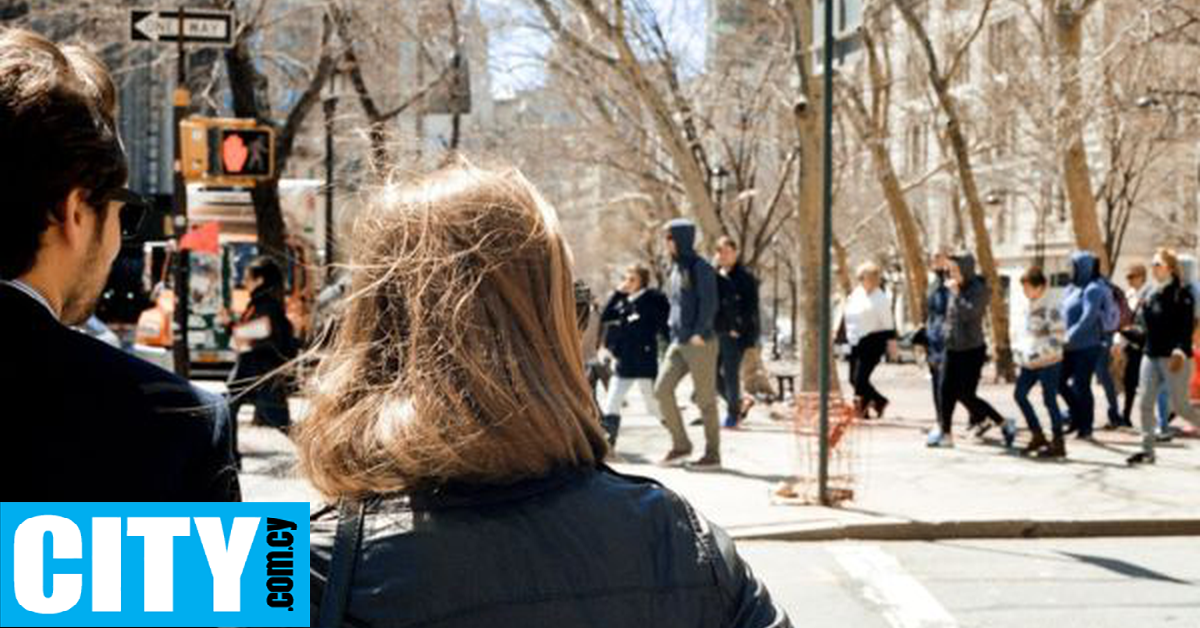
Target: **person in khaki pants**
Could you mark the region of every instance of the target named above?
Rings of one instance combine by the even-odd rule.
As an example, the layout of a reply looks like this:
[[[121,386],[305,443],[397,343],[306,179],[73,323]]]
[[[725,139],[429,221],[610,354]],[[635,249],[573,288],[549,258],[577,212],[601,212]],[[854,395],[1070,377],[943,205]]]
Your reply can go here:
[[[660,407],[663,421],[672,437],[672,448],[659,463],[665,466],[675,466],[685,463],[692,450],[692,445],[686,433],[675,395],[675,390],[683,376],[691,374],[694,386],[693,401],[700,407],[705,431],[706,448],[703,457],[687,465],[696,471],[720,468],[720,431],[716,393],[716,376],[719,348],[714,330],[714,320],[718,305],[717,278],[713,267],[695,253],[696,226],[691,220],[675,219],[666,226],[666,247],[673,261],[666,292],[670,302],[669,326],[671,343],[665,355],[655,387],[655,395]]]

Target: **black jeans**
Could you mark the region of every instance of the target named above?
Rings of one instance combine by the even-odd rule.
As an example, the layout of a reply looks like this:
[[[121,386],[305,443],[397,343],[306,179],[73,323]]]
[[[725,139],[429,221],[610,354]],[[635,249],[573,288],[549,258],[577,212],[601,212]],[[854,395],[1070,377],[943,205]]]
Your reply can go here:
[[[723,332],[719,337],[719,357],[717,373],[717,390],[727,405],[726,423],[736,423],[740,414],[741,402],[740,375],[740,367],[745,351],[740,345],[739,340]]]
[[[872,374],[881,361],[886,351],[887,344],[891,336],[888,332],[876,332],[863,337],[851,350],[849,361],[850,370],[849,377],[855,392],[855,396],[862,399],[867,403],[885,403],[889,402],[873,385],[870,380]]]
[[[1131,426],[1132,413],[1140,380],[1140,370],[1143,356],[1142,352],[1126,344],[1124,351],[1126,359],[1123,376],[1124,393],[1125,397],[1121,417],[1123,426]]]
[[[939,423],[943,434],[950,434],[954,408],[958,403],[962,403],[973,417],[981,417],[1003,424],[1003,418],[989,403],[977,396],[977,390],[983,367],[987,357],[986,345],[975,349],[960,351],[947,350],[941,376]]]

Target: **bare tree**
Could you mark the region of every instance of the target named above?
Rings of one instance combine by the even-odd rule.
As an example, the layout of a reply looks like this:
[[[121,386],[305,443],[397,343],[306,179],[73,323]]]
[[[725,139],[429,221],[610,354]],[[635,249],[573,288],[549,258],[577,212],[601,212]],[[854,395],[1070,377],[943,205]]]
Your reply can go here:
[[[1008,310],[993,251],[982,200],[962,119],[961,105],[952,91],[952,79],[959,71],[965,55],[982,30],[992,5],[992,0],[984,0],[979,11],[978,19],[970,31],[944,60],[936,51],[925,25],[911,2],[899,2],[895,4],[925,57],[927,78],[942,116],[946,119],[945,134],[956,162],[960,187],[965,198],[974,237],[975,249],[981,271],[987,281],[991,294],[992,305],[989,310],[997,373],[1010,380],[1014,369],[1009,332]]]

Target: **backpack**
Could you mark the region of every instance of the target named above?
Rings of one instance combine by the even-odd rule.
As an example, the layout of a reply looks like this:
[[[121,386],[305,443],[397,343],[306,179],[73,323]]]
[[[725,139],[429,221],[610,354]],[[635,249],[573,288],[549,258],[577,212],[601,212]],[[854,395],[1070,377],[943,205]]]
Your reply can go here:
[[[1124,294],[1118,287],[1104,279],[1100,279],[1101,285],[1105,290],[1101,302],[1101,326],[1103,331],[1109,334],[1114,333],[1133,322],[1133,317]]]

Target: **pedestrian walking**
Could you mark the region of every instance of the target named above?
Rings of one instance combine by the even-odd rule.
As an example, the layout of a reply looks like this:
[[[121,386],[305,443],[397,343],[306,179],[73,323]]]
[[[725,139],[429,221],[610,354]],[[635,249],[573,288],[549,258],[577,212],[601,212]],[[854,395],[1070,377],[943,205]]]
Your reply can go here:
[[[1155,463],[1156,401],[1162,386],[1168,391],[1172,411],[1194,425],[1200,425],[1200,420],[1188,399],[1188,384],[1192,371],[1192,344],[1196,318],[1195,296],[1190,287],[1183,283],[1178,258],[1173,250],[1159,247],[1153,258],[1152,271],[1156,285],[1141,308],[1137,323],[1144,336],[1144,355],[1141,366],[1138,397],[1143,449],[1126,460],[1131,465]]]
[[[600,318],[604,328],[605,346],[616,360],[615,377],[609,384],[601,418],[609,437],[609,446],[615,446],[621,421],[621,410],[624,398],[633,386],[637,386],[649,413],[661,422],[661,416],[654,394],[654,382],[658,373],[658,340],[669,333],[667,323],[670,306],[665,294],[650,286],[650,270],[642,264],[634,264],[626,269],[622,282],[606,303]]]
[[[250,301],[237,322],[230,326],[235,347],[238,353],[237,362],[227,381],[235,458],[240,469],[240,451],[238,447],[238,412],[243,404],[250,403],[254,406],[254,423],[278,429],[286,433],[292,424],[288,404],[289,378],[281,369],[297,354],[297,343],[292,326],[286,314],[284,276],[278,265],[268,257],[257,257],[247,266],[244,282],[250,293]]]
[[[1067,329],[1060,393],[1067,402],[1069,419],[1068,432],[1075,432],[1079,439],[1091,439],[1094,422],[1094,396],[1092,390],[1092,380],[1096,370],[1102,361],[1101,353],[1107,350],[1104,344],[1106,317],[1111,315],[1112,294],[1106,283],[1100,279],[1098,258],[1089,251],[1076,251],[1071,255],[1072,273],[1071,283],[1065,290],[1061,306]]]
[[[1022,451],[1027,455],[1049,458],[1064,458],[1066,454],[1063,419],[1057,401],[1065,333],[1065,325],[1058,306],[1048,295],[1048,286],[1046,278],[1040,267],[1033,266],[1021,276],[1022,289],[1028,302],[1028,310],[1023,331],[1014,348],[1014,355],[1020,369],[1014,391],[1014,397],[1025,418],[1032,437]],[[1035,384],[1040,386],[1043,402],[1051,422],[1052,440],[1047,440],[1035,411],[1028,399],[1029,394]]]
[[[716,263],[718,274],[718,291],[720,302],[714,325],[719,341],[718,389],[726,404],[726,415],[724,426],[728,428],[738,428],[753,403],[753,399],[742,400],[740,376],[742,361],[746,351],[758,343],[760,334],[758,282],[752,273],[741,263],[736,242],[728,236],[722,236],[717,243]]]
[[[695,253],[696,226],[690,219],[676,219],[668,223],[665,235],[666,247],[672,261],[667,290],[670,306],[669,322],[670,342],[655,387],[655,394],[666,426],[672,438],[672,448],[659,463],[668,466],[684,464],[693,448],[685,430],[674,390],[685,375],[691,374],[694,389],[693,400],[700,409],[705,431],[705,454],[687,466],[697,470],[720,468],[720,429],[716,397],[718,345],[714,329],[714,320],[718,305],[717,278],[712,266]]]
[[[871,381],[871,376],[885,354],[896,355],[896,330],[889,297],[882,288],[881,269],[873,263],[868,262],[859,266],[856,273],[859,284],[848,297],[843,312],[847,341],[850,346],[849,365],[849,378],[855,392],[854,407],[858,418],[870,418],[870,412],[874,410],[876,417],[882,418],[889,403],[888,399],[877,390]]]
[[[136,236],[145,207],[126,187],[128,168],[115,120],[117,90],[101,60],[79,47],[59,46],[35,33],[7,28],[0,33],[0,173],[6,201],[0,223],[0,391],[11,410],[5,417],[5,451],[0,457],[0,501],[66,502],[107,501],[237,501],[241,495],[232,456],[227,408],[220,398],[200,392],[185,380],[71,328],[90,318],[124,238]]]
[[[479,170],[460,162],[375,202],[363,219],[370,225],[358,243],[347,315],[307,394],[312,404],[296,431],[300,470],[331,505],[317,510],[311,520],[311,626],[573,627],[788,628],[791,622],[739,556],[727,534],[703,518],[684,499],[654,481],[617,474],[602,464],[608,446],[582,370],[582,348],[573,305],[571,255],[552,209],[519,173]]]
[[[982,417],[981,428],[990,428],[992,424],[1002,426],[1006,443],[1010,445],[1015,435],[1015,422],[1006,419],[976,393],[987,356],[987,348],[983,330],[983,322],[990,300],[990,291],[983,277],[975,273],[975,258],[967,252],[950,258],[946,283],[949,295],[943,326],[946,350],[939,391],[941,406],[939,417],[940,424],[928,433],[926,444],[930,447],[953,447],[952,424],[954,407],[961,403],[971,414]]]
[[[1136,320],[1152,287],[1147,280],[1147,268],[1142,264],[1134,264],[1126,273],[1127,288],[1126,295],[1128,308],[1133,315],[1134,322],[1123,326],[1118,337],[1118,347],[1123,353],[1125,360],[1122,379],[1124,395],[1120,426],[1125,427],[1132,427],[1132,415],[1140,378],[1140,370],[1144,347],[1144,335],[1137,332]]]

